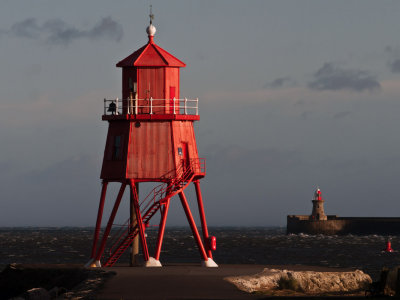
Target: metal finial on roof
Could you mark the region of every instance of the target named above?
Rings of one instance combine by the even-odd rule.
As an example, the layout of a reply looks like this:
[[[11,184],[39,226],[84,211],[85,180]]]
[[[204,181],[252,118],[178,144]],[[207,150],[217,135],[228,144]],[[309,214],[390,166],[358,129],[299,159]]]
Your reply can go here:
[[[149,14],[150,20],[150,25],[147,27],[146,31],[149,36],[149,37],[153,37],[156,32],[156,28],[155,27],[152,23],[152,22],[154,18],[154,14],[152,12],[152,5],[150,5],[150,16]]]
[[[152,6],[150,3],[150,13],[149,18],[150,16],[150,23],[151,25],[154,18],[154,14],[152,12]]]

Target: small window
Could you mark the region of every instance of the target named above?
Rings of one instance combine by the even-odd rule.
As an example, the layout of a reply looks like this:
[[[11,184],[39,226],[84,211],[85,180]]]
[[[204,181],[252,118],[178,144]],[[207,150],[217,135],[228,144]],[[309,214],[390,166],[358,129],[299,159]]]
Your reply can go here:
[[[122,158],[122,145],[121,141],[122,137],[120,136],[115,136],[114,140],[113,155],[113,160],[121,160]]]
[[[129,77],[128,84],[129,82],[129,91],[133,93],[136,93],[137,91],[137,82],[133,82],[132,78]]]

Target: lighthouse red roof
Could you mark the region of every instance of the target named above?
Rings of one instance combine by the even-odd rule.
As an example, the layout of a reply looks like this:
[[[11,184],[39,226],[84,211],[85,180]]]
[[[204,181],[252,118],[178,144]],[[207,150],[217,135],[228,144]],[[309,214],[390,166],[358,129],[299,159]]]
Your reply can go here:
[[[148,66],[171,67],[185,67],[186,64],[154,43],[153,36],[149,36],[149,41],[147,44],[116,64],[117,67],[135,67],[139,66],[142,67]]]

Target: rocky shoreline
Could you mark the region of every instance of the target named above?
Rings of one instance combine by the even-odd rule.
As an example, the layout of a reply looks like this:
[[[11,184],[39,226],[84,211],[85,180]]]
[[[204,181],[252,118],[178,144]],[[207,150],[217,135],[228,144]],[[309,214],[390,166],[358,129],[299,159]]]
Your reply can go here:
[[[224,278],[228,281],[232,283],[240,290],[250,293],[259,293],[269,295],[282,295],[282,294],[319,296],[324,295],[362,295],[372,282],[371,276],[359,270],[344,272],[327,272],[305,271],[297,271],[265,268],[262,272],[254,275],[236,276]]]
[[[10,264],[0,273],[0,299],[8,299],[12,298],[19,299],[54,299],[94,299],[97,291],[101,288],[106,280],[114,275],[116,272],[109,272],[99,269],[87,269],[79,265],[73,265],[61,264],[57,265],[49,264],[32,264],[28,265]]]

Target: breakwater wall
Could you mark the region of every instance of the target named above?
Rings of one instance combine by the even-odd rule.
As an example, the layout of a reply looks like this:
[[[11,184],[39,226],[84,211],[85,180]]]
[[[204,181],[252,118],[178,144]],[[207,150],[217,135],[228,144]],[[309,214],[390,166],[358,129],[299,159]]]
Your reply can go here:
[[[369,234],[390,235],[396,235],[400,234],[400,218],[394,217],[340,217],[333,215],[327,216],[327,220],[313,220],[307,215],[287,215],[287,234],[293,233],[296,234],[300,233],[313,234],[325,234],[329,235],[342,234],[356,234],[365,235]]]

